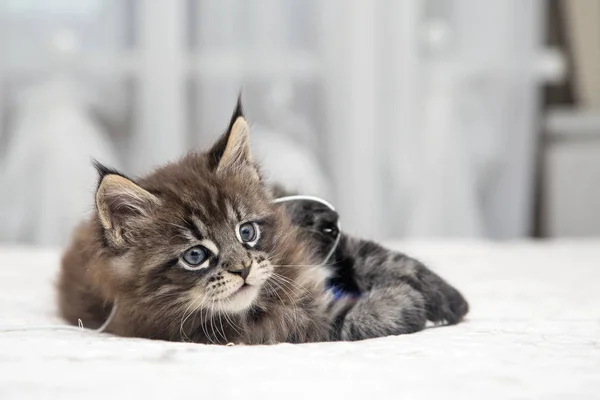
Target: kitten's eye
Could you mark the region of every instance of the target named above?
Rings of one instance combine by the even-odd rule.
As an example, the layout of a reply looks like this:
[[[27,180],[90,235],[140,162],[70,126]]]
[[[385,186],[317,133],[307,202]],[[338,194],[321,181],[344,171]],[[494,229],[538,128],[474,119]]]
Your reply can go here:
[[[196,246],[189,249],[184,252],[182,257],[184,262],[191,267],[186,269],[192,269],[196,270],[204,267],[209,263],[207,263],[210,253],[205,247],[201,246]]]
[[[259,238],[260,234],[259,226],[253,222],[248,222],[240,225],[238,229],[238,233],[240,241],[254,247]]]
[[[329,236],[335,237],[338,235],[338,231],[337,227],[332,225],[329,225],[322,229],[322,232]]]

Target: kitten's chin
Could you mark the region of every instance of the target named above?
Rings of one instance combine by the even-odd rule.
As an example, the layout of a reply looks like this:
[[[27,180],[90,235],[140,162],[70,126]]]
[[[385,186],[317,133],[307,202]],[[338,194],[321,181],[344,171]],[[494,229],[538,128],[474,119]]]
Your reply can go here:
[[[225,299],[219,302],[219,306],[220,310],[225,312],[232,313],[238,313],[242,312],[246,310],[251,306],[258,296],[260,287],[255,285],[244,285],[235,292]]]

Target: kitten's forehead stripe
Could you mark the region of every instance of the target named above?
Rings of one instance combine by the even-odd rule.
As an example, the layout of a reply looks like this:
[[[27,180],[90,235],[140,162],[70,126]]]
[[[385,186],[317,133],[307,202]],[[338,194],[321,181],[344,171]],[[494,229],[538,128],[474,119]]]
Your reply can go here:
[[[234,208],[233,211],[235,215],[235,217],[238,221],[242,221],[243,219],[242,215],[238,210],[237,208]]]
[[[229,201],[226,200],[224,196],[217,196],[217,202],[218,206],[217,209],[220,214],[227,215],[227,213]]]
[[[240,216],[238,212],[235,209],[231,202],[226,202],[226,210],[228,219],[232,220],[233,221],[238,221],[240,220]]]
[[[197,203],[187,209],[188,215],[199,216],[197,215],[201,216],[196,218],[202,219],[206,218],[206,217],[209,213],[203,203]]]
[[[238,202],[238,204],[235,210],[239,213],[238,216],[241,220],[254,219],[251,215],[252,214],[250,211],[243,202]]]
[[[205,238],[202,234],[201,224],[197,218],[192,217],[190,222],[186,220],[186,225],[189,230],[197,240],[202,240]]]
[[[210,190],[209,192],[210,202],[214,210],[219,210],[219,199],[221,198],[215,190]]]
[[[202,240],[205,238],[202,232],[206,232],[206,227],[201,220],[197,217],[193,215],[191,217],[192,224],[191,224],[194,234],[197,235],[198,240]]]
[[[219,250],[217,246],[213,241],[206,239],[200,242],[201,245],[205,247],[210,251],[216,256],[220,255],[219,254]]]
[[[185,239],[190,242],[196,241],[197,240],[201,240],[201,238],[198,238],[196,234],[191,234],[191,229],[189,230],[185,230],[182,234],[184,238]]]

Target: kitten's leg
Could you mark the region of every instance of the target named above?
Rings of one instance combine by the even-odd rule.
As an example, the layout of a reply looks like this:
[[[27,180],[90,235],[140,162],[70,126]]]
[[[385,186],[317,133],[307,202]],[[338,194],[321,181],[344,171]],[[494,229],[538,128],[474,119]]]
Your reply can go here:
[[[385,336],[411,333],[419,331],[425,327],[426,321],[425,301],[423,295],[407,284],[401,283],[395,287],[375,288],[364,294],[348,312],[339,327],[338,339],[353,341]]]
[[[409,286],[422,295],[424,301],[427,319],[435,323],[457,324],[469,310],[468,303],[456,289],[420,262],[401,253],[391,251],[373,242],[354,238],[344,235],[341,240],[336,255],[336,260],[348,263],[349,259],[353,263],[345,268],[351,268],[354,274],[354,278],[363,292],[367,292],[382,288],[404,284]]]

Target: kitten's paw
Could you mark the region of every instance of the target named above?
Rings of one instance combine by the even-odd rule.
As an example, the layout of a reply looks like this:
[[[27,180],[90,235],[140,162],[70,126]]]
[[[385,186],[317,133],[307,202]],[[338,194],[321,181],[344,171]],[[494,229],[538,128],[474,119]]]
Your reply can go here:
[[[436,275],[430,272],[433,275],[424,280],[423,295],[425,299],[427,314],[427,319],[435,323],[456,324],[460,322],[469,311],[469,304],[458,290]]]
[[[418,261],[403,254],[396,254],[393,258],[394,263],[378,270],[379,275],[372,279],[374,287],[393,284],[393,282],[410,285],[415,290],[423,296],[427,319],[437,324],[456,324],[462,320],[469,310],[469,305],[460,292],[434,272]]]
[[[396,287],[376,288],[364,294],[347,314],[341,328],[341,339],[351,341],[387,336],[413,333],[424,329],[426,322],[425,302],[421,294],[409,285],[403,284]]]

